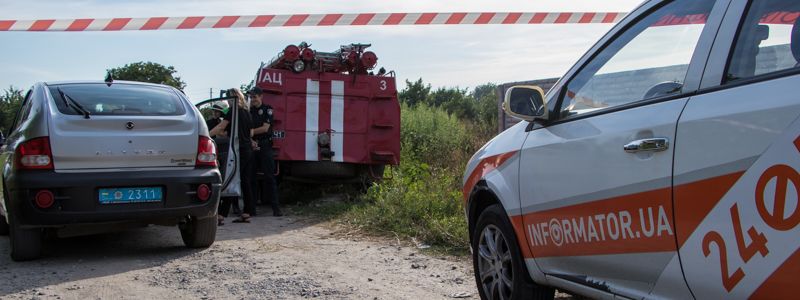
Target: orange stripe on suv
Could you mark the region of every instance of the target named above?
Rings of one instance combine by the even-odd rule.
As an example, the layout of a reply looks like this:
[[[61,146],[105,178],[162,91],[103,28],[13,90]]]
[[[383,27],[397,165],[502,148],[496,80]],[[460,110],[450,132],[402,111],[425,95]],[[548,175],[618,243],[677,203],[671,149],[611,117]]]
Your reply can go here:
[[[517,153],[517,151],[508,152],[488,157],[481,160],[473,170],[464,185],[463,190],[463,198],[465,203],[469,201],[469,196],[474,187],[480,179],[493,170],[494,170],[503,164]]]

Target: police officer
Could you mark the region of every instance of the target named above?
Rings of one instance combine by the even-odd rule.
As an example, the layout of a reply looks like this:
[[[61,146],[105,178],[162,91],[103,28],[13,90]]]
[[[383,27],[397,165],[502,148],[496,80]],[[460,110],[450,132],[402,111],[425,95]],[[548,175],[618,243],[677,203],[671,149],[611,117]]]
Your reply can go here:
[[[272,144],[273,129],[272,128],[273,118],[273,109],[270,105],[263,103],[263,92],[259,87],[254,87],[249,94],[251,98],[251,107],[250,112],[253,125],[253,139],[257,144],[254,154],[255,162],[254,174],[257,170],[263,171],[265,181],[263,186],[253,185],[261,191],[261,204],[269,202],[272,208],[274,217],[283,215],[279,207],[277,184],[274,176],[275,164],[273,157]],[[255,173],[253,178],[255,181]]]

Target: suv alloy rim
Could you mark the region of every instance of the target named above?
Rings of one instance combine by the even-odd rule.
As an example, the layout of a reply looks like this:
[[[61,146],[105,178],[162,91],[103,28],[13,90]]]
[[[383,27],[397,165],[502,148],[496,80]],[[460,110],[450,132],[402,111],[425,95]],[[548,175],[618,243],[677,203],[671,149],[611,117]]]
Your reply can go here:
[[[483,230],[479,238],[479,243],[477,251],[478,255],[478,265],[481,283],[481,287],[488,299],[510,299],[513,289],[513,280],[512,259],[510,249],[504,236],[498,227],[489,223]]]

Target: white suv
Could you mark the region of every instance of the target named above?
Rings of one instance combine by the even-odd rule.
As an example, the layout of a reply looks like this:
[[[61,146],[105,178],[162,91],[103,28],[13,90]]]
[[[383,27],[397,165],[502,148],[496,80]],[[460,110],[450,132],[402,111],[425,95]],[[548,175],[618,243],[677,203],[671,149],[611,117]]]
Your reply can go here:
[[[644,2],[598,42],[566,74],[545,97],[537,87],[516,86],[506,92],[505,111],[525,121],[505,131],[480,149],[467,165],[463,189],[472,247],[476,281],[482,299],[552,299],[554,287],[594,298],[666,298],[689,299],[795,298],[793,285],[800,270],[800,118],[800,2],[796,0],[653,0]]]

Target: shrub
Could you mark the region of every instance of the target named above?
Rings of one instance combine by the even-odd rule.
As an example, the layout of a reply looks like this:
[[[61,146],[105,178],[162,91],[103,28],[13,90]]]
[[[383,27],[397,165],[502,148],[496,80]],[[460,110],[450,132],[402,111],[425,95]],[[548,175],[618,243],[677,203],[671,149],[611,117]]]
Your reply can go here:
[[[332,218],[370,233],[413,240],[450,253],[466,254],[469,241],[461,191],[461,182],[466,162],[479,147],[495,134],[496,128],[490,113],[483,113],[484,117],[458,119],[459,111],[446,105],[430,106],[420,101],[402,101],[401,106],[401,163],[398,167],[385,170],[392,179],[376,184],[355,201],[339,202],[313,208],[310,212]],[[425,88],[421,81],[414,83],[418,91],[413,94],[428,94],[430,87]],[[483,89],[483,101],[490,101],[491,95],[484,95],[494,90],[493,84]],[[445,93],[439,90],[433,94],[456,94],[463,99],[466,92],[461,90]],[[446,99],[439,99],[444,103],[456,103]],[[409,94],[414,91],[409,87],[405,93]],[[488,111],[492,105],[484,105]]]
[[[442,108],[436,108],[421,104],[411,107],[402,104],[401,131],[402,160],[400,167],[389,170],[393,179],[382,182],[370,188],[360,204],[348,211],[344,220],[367,231],[380,234],[385,233],[414,239],[418,242],[451,252],[464,253],[468,248],[468,235],[460,189],[463,169],[467,160],[477,148],[474,136],[469,129],[474,126],[466,123],[449,114]]]
[[[473,148],[470,144],[470,136],[462,122],[455,117],[448,114],[443,109],[435,108],[422,104],[412,107],[403,104],[401,108],[401,157],[404,163],[425,163],[437,167],[454,167],[463,162],[463,153]]]

